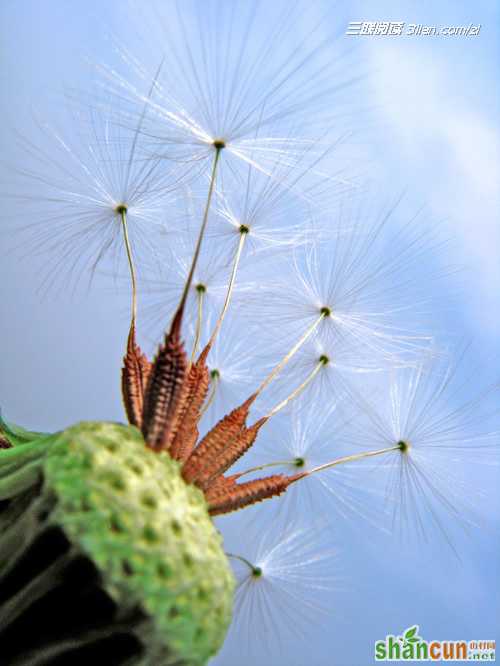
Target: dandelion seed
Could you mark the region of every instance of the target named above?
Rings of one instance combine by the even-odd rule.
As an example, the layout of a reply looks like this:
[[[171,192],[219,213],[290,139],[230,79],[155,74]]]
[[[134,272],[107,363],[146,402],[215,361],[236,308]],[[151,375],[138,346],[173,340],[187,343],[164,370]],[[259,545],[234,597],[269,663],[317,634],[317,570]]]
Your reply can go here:
[[[343,432],[349,429],[350,419],[355,418],[356,410],[349,411],[349,416],[342,409],[342,403],[331,401],[319,411],[317,401],[309,401],[303,405],[296,405],[290,414],[275,415],[263,431],[258,446],[253,449],[250,458],[253,465],[237,473],[241,476],[275,468],[291,475],[303,474],[299,482],[293,483],[284,496],[267,510],[279,524],[286,525],[295,515],[306,514],[313,522],[318,514],[320,520],[323,513],[317,514],[317,507],[321,506],[327,510],[329,516],[336,515],[343,523],[343,529],[358,525],[360,519],[380,529],[384,523],[383,515],[373,504],[373,495],[376,491],[359,480],[364,478],[355,464],[349,465],[350,460],[334,463],[349,456],[349,447],[343,442]]]
[[[238,235],[243,231],[248,234],[247,249],[252,255],[252,261],[256,259],[255,255],[266,251],[272,253],[273,261],[280,255],[311,241],[310,229],[307,223],[312,211],[324,213],[333,206],[326,199],[325,194],[319,194],[318,182],[328,189],[330,199],[334,196],[339,196],[341,189],[334,178],[320,177],[314,173],[314,165],[309,158],[308,150],[304,150],[304,155],[299,161],[292,164],[284,163],[277,163],[271,174],[264,174],[248,166],[244,169],[230,171],[221,181],[218,194],[216,211],[220,222],[212,233],[218,242]]]
[[[225,160],[248,165],[268,175],[277,160],[294,160],[294,151],[312,143],[307,137],[300,138],[299,124],[306,128],[309,135],[321,112],[339,125],[345,125],[345,119],[338,111],[342,105],[342,90],[352,79],[337,54],[332,54],[333,38],[313,39],[327,22],[321,20],[307,28],[296,46],[289,48],[284,37],[294,26],[311,24],[301,7],[282,2],[265,9],[274,15],[263,23],[259,19],[260,7],[239,2],[226,5],[211,0],[192,11],[191,3],[174,3],[167,16],[160,4],[154,7],[154,16],[145,43],[149,49],[156,44],[152,63],[140,64],[124,47],[118,46],[128,71],[125,75],[107,67],[99,66],[107,93],[112,92],[126,109],[117,122],[134,123],[137,106],[147,103],[149,111],[142,132],[152,154],[179,161],[197,162],[210,160],[213,153],[223,148]],[[155,81],[153,94],[146,97],[142,91],[148,87],[158,66],[158,53],[165,64]],[[295,138],[291,139],[289,130],[293,125]],[[133,71],[137,84],[129,78]]]
[[[299,396],[325,367],[330,363],[329,357],[323,354],[318,357],[318,358],[311,372],[306,377],[298,387],[294,389],[291,393],[270,411],[265,417],[269,419],[280,411]]]
[[[478,519],[477,502],[481,496],[480,491],[471,489],[471,479],[474,475],[474,467],[480,465],[483,471],[496,460],[495,452],[500,441],[500,434],[496,429],[489,430],[489,424],[498,413],[497,408],[487,409],[488,400],[499,388],[495,385],[472,400],[463,397],[464,384],[457,373],[457,365],[452,364],[445,358],[431,360],[425,357],[416,367],[401,368],[393,372],[389,386],[383,392],[380,388],[375,396],[360,402],[361,411],[359,419],[353,420],[346,440],[358,447],[397,447],[397,454],[383,459],[371,475],[373,479],[372,488],[385,488],[385,500],[392,515],[392,525],[401,533],[427,539],[429,531],[434,529],[452,545],[449,516],[453,518],[453,525],[471,525]]]
[[[242,225],[239,231],[240,237],[233,264],[225,298],[223,307],[210,337],[208,345],[212,346],[222,325],[222,323],[228,310],[235,285],[237,272],[239,264],[245,241],[249,232],[248,226]]]
[[[255,635],[258,635],[266,648],[266,655],[273,654],[282,639],[288,645],[299,639],[303,640],[307,632],[307,626],[321,621],[321,616],[332,611],[331,596],[337,587],[339,579],[336,552],[325,543],[324,532],[318,528],[301,528],[292,522],[286,529],[264,533],[251,529],[248,537],[238,544],[238,549],[229,555],[234,565],[238,583],[236,594],[234,619],[228,639],[241,641],[242,637],[248,641],[247,650],[252,654],[256,653]]]
[[[347,234],[339,224],[339,231],[333,233],[329,243],[316,243],[306,247],[304,253],[295,253],[293,278],[283,282],[275,279],[263,288],[255,307],[260,306],[263,329],[271,336],[279,326],[281,342],[287,336],[297,335],[299,327],[313,326],[322,317],[316,336],[328,347],[328,355],[334,356],[336,345],[350,345],[354,353],[359,354],[358,366],[361,370],[363,361],[368,368],[398,364],[411,359],[430,339],[428,335],[418,335],[409,332],[416,307],[424,301],[422,279],[418,285],[411,277],[425,249],[434,242],[426,230],[415,231],[415,222],[391,236],[386,235],[394,209],[390,208],[383,216],[370,225],[354,206],[341,213],[349,222]],[[310,234],[314,238],[314,226]]]
[[[41,128],[50,143],[50,154],[24,141],[26,147],[38,164],[37,169],[18,171],[23,180],[23,194],[13,195],[20,201],[33,207],[37,222],[32,222],[23,229],[26,240],[24,251],[50,255],[45,263],[46,285],[50,285],[63,273],[70,278],[65,282],[76,286],[90,271],[90,281],[97,267],[109,256],[117,263],[124,249],[133,283],[137,278],[132,269],[158,256],[155,240],[165,227],[165,207],[177,205],[173,193],[182,175],[174,176],[157,161],[141,161],[135,157],[135,134],[113,126],[94,111],[71,117],[77,125],[86,125],[89,132],[68,141],[62,133],[46,124]],[[132,317],[134,313],[136,296],[133,289]],[[30,182],[29,195],[25,194],[26,182]]]
[[[217,175],[217,168],[219,161],[221,151],[225,146],[223,142],[218,142],[216,147],[214,143],[215,152],[210,176],[207,196],[200,229],[193,254],[190,268],[183,291],[178,308],[179,311],[182,311],[186,302],[196,268],[203,240],[207,226],[209,213]]]
[[[207,359],[211,380],[211,389],[203,410],[206,422],[213,422],[229,411],[233,405],[241,401],[251,393],[255,385],[254,372],[252,372],[253,358],[250,348],[251,344],[251,337],[242,335],[235,319],[231,318],[226,323],[224,334],[217,337],[210,349]],[[216,316],[211,315],[204,321],[203,345],[209,340],[214,329]]]
[[[208,243],[197,263],[185,307],[185,332],[188,348],[193,349],[195,345],[196,332],[199,328],[200,340],[197,346],[207,343],[222,309],[228,293],[228,283],[232,270],[230,254],[224,249]],[[190,231],[178,236],[170,246],[172,257],[171,261],[165,262],[159,277],[142,281],[143,316],[156,336],[158,331],[163,330],[165,321],[178,304],[190,270],[190,254],[194,245],[193,235]],[[247,279],[241,282],[235,281],[231,289],[231,299],[232,307],[239,312],[246,300],[246,294],[257,287],[253,281]],[[210,331],[207,327],[208,323],[213,327]],[[189,216],[192,224],[193,215]]]
[[[298,412],[307,405],[327,404],[338,405],[349,399],[356,405],[359,380],[366,384],[369,375],[383,373],[386,369],[386,364],[359,349],[348,336],[337,338],[335,344],[325,342],[317,336],[305,343],[288,365],[281,379],[274,388],[274,395],[289,395],[289,386],[297,384],[301,387],[299,392],[300,400],[292,402],[291,407]],[[407,362],[401,361],[402,367],[407,366]],[[263,399],[266,404],[270,401]],[[288,406],[288,401],[283,406]]]
[[[325,308],[320,310],[319,314],[310,326],[305,331],[299,339],[285,355],[261,384],[257,390],[257,395],[259,395],[275,378],[303,346],[316,330],[322,321],[329,316],[329,311]]]

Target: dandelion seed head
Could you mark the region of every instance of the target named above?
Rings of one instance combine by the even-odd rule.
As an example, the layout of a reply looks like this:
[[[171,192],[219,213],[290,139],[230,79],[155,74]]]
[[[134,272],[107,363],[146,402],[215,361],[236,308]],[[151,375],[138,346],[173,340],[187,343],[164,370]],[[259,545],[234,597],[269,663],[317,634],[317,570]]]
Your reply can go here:
[[[114,121],[125,126],[135,124],[145,104],[148,111],[141,125],[141,145],[150,155],[179,163],[206,164],[212,151],[224,149],[224,163],[234,170],[246,166],[269,175],[278,161],[294,162],[304,146],[314,146],[318,135],[333,145],[345,135],[349,116],[342,111],[346,82],[354,83],[349,68],[345,66],[342,44],[333,33],[329,38],[314,39],[331,23],[326,17],[310,22],[310,14],[298,5],[281,2],[266,6],[265,15],[260,4],[250,6],[244,2],[224,3],[209,1],[204,3],[175,3],[168,15],[163,4],[154,3],[146,9],[130,6],[132,23],[148,23],[147,32],[124,44],[117,37],[115,48],[122,62],[115,66],[96,63],[101,89],[121,102]],[[325,127],[330,127],[331,137],[325,138]],[[140,11],[141,21],[137,21],[133,11]],[[303,35],[299,36],[296,26],[301,26]]]
[[[410,278],[420,260],[422,249],[433,241],[416,229],[413,221],[397,231],[397,241],[393,241],[388,255],[390,231],[396,223],[391,219],[395,212],[392,207],[381,217],[375,217],[369,209],[363,219],[357,210],[349,220],[349,207],[343,212],[348,228],[347,232],[340,224],[327,242],[313,242],[294,252],[287,273],[287,281],[281,281],[274,276],[263,282],[255,307],[260,308],[264,335],[268,332],[271,346],[273,345],[272,335],[279,325],[281,341],[295,337],[321,314],[324,318],[314,335],[332,350],[339,345],[351,347],[353,359],[357,354],[359,370],[366,370],[399,366],[410,363],[427,347],[432,337],[430,323],[428,330],[422,330],[423,316],[420,324],[421,330],[411,328],[415,311],[410,311],[409,300],[419,304],[424,297],[424,281]],[[309,235],[315,239],[313,224]]]
[[[143,161],[137,157],[133,132],[114,126],[102,115],[91,109],[75,112],[68,108],[50,123],[38,122],[39,141],[35,144],[20,136],[20,147],[30,159],[32,167],[12,172],[12,196],[22,207],[19,214],[28,218],[28,223],[19,230],[23,252],[43,258],[43,288],[51,287],[64,277],[65,286],[75,287],[86,281],[91,282],[98,267],[106,266],[117,276],[126,259],[122,238],[121,218],[125,215],[138,271],[159,257],[159,237],[170,228],[165,218],[165,209],[170,208],[174,219],[178,202],[174,183],[181,181],[180,169],[175,177],[168,168],[160,168],[158,161]],[[82,130],[75,133],[71,123]]]
[[[452,533],[459,527],[466,528],[482,522],[482,491],[476,487],[473,494],[468,487],[476,467],[480,466],[482,475],[486,473],[486,467],[495,464],[495,452],[500,440],[499,431],[490,425],[495,418],[495,412],[488,412],[480,400],[463,400],[457,366],[445,357],[436,357],[432,353],[414,367],[401,368],[392,372],[387,386],[382,380],[376,392],[369,398],[359,396],[360,416],[353,420],[345,434],[347,442],[359,448],[397,447],[401,453],[366,464],[372,480],[372,488],[378,488],[385,507],[391,516],[391,527],[401,536],[408,538],[413,535],[425,540],[432,534],[440,537],[453,547]]]
[[[257,172],[249,166],[244,170],[232,171],[227,174],[222,171],[216,194],[216,225],[211,233],[219,241],[229,240],[236,235],[248,234],[245,255],[255,261],[255,254],[272,255],[276,261],[278,252],[285,255],[292,249],[310,242],[310,237],[303,221],[307,219],[308,210],[322,205],[320,197],[310,192],[311,168],[305,154],[300,163],[292,165],[279,163],[268,173]]]
[[[297,526],[297,521],[291,521],[289,525],[265,532],[254,526],[246,529],[238,540],[238,547],[231,559],[237,579],[237,586],[233,624],[230,630],[229,640],[248,640],[248,651],[255,653],[255,634],[267,644],[272,635],[274,645],[269,645],[268,654],[276,648],[276,642],[281,639],[296,640],[297,636],[304,637],[307,626],[312,623],[317,624],[325,614],[331,612],[331,605],[324,602],[337,590],[340,576],[337,561],[338,552],[323,537],[321,547],[313,547],[313,538],[317,540],[321,533],[321,527],[302,528]]]
[[[283,470],[290,474],[299,471],[307,472],[352,450],[342,442],[343,432],[348,426],[352,413],[344,414],[337,403],[327,403],[323,400],[323,409],[318,409],[318,401],[307,401],[301,406],[273,418],[260,435],[258,446],[248,456],[244,466],[281,461]],[[291,486],[285,494],[267,507],[267,512],[275,524],[285,526],[298,515],[306,515],[311,523],[320,523],[325,515],[346,529],[358,524],[360,519],[378,529],[384,529],[387,518],[371,500],[372,492],[379,493],[383,499],[383,492],[366,488],[361,482],[358,468],[343,465],[306,478]],[[318,512],[319,505],[323,510]]]

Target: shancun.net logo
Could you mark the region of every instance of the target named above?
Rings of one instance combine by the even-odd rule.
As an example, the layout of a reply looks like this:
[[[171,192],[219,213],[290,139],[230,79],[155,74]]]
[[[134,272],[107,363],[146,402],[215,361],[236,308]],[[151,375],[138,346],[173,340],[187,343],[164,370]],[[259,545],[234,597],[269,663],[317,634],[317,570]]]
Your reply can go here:
[[[375,661],[491,661],[495,661],[495,640],[487,640],[456,641],[436,640],[428,641],[418,635],[419,626],[415,625],[408,628],[401,636],[387,635],[385,639],[375,642]]]

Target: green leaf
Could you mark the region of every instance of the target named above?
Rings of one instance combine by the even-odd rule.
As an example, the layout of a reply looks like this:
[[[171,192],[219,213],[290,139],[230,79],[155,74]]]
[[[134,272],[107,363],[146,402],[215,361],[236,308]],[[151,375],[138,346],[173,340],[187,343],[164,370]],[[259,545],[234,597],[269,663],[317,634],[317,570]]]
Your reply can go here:
[[[404,635],[405,640],[409,640],[414,637],[418,630],[418,625],[414,625],[414,626],[407,629]]]
[[[14,424],[6,422],[3,418],[0,410],[0,436],[12,446],[16,446],[34,441],[35,440],[46,437],[50,433],[44,433],[26,430],[23,428]]]

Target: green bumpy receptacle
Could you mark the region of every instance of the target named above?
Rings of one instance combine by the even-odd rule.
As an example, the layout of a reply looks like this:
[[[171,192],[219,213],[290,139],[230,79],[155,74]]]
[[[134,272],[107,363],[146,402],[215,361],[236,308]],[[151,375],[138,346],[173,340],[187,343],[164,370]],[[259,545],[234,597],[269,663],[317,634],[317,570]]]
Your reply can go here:
[[[234,581],[219,535],[210,518],[202,491],[182,480],[179,464],[166,453],[155,453],[147,449],[138,429],[117,424],[88,422],[77,425],[55,435],[13,442],[13,448],[0,450],[0,499],[4,500],[0,516],[0,616],[4,618],[0,641],[12,654],[12,663],[75,664],[98,655],[95,645],[115,656],[96,663],[121,663],[160,666],[164,664],[191,665],[205,664],[220,648],[230,623]],[[44,628],[29,645],[30,632],[41,624]],[[19,648],[19,636],[25,635],[25,645]],[[54,624],[59,615],[60,635]],[[46,620],[47,613],[52,613],[51,622]]]

